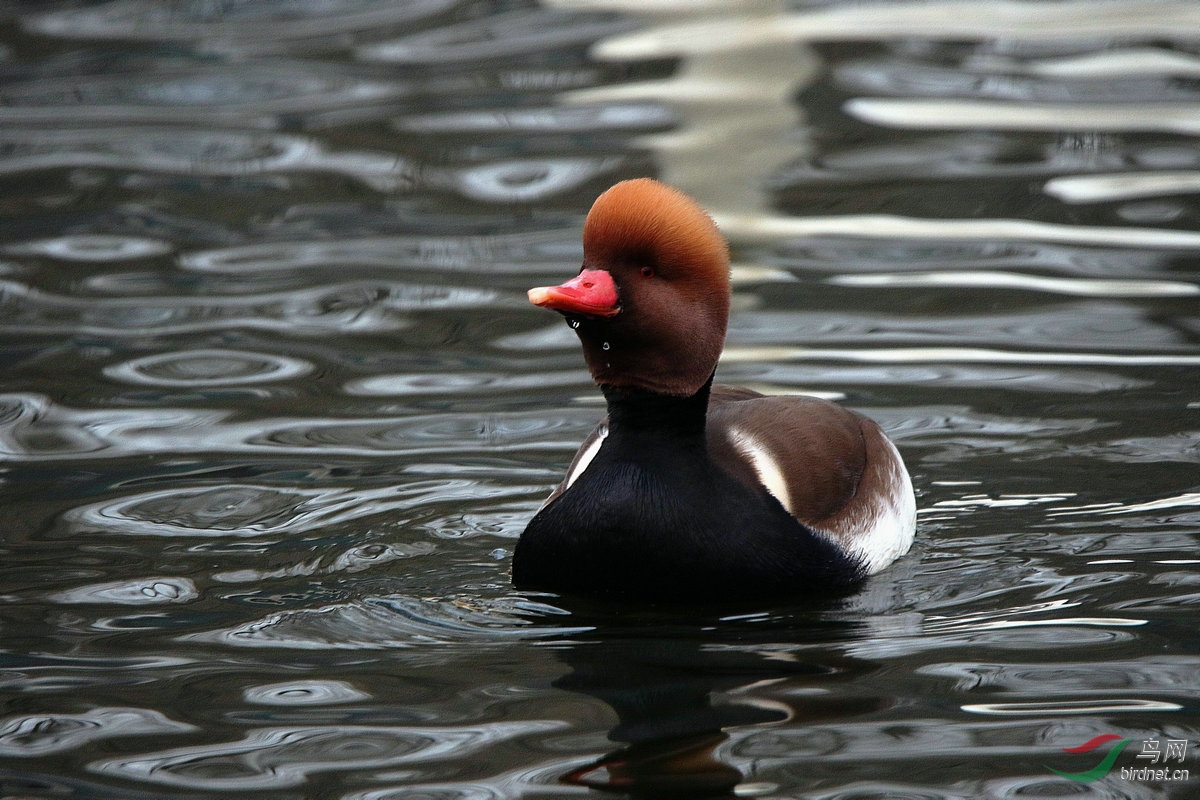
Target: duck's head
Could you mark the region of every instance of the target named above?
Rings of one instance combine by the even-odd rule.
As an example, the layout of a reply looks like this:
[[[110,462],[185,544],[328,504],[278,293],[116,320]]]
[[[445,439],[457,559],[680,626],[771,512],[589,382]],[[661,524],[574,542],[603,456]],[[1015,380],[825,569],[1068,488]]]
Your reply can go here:
[[[527,292],[531,303],[563,313],[579,336],[591,375],[599,385],[689,396],[704,386],[713,372],[723,346],[729,311],[729,261],[726,241],[706,212],[684,193],[650,178],[620,182],[599,196],[586,218],[583,235],[584,258],[580,274],[559,286],[534,288]]]

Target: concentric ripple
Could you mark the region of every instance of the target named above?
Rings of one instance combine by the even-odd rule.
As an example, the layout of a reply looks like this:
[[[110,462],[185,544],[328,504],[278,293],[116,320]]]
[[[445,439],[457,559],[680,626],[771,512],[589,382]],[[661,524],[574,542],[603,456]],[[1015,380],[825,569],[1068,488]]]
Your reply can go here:
[[[322,772],[387,768],[422,765],[467,756],[514,738],[561,728],[562,722],[532,720],[489,723],[471,727],[411,727],[361,726],[261,728],[250,732],[240,741],[180,748],[131,757],[110,759],[91,763],[89,770],[103,775],[170,786],[217,791],[251,791],[304,785],[309,775]]]
[[[195,584],[190,578],[176,577],[151,577],[135,580],[124,580],[95,584],[55,593],[49,597],[56,602],[68,604],[114,604],[135,606],[185,603],[200,597]]]
[[[261,0],[227,3],[216,6],[205,0],[178,0],[166,3],[155,0],[117,0],[98,7],[70,8],[32,16],[23,21],[26,28],[47,36],[82,39],[199,40],[209,39],[259,42],[267,50],[280,39],[301,39],[336,36],[360,30],[373,30],[383,26],[410,24],[452,7],[456,0],[407,0],[403,4],[389,0],[328,0],[318,3],[301,3],[294,0]]]
[[[150,709],[111,707],[98,707],[83,713],[16,716],[0,721],[0,755],[11,757],[33,757],[77,749],[92,741],[124,736],[160,736],[195,731],[195,726],[170,720],[159,712]]]
[[[300,681],[278,683],[249,687],[243,693],[243,698],[249,703],[258,705],[279,706],[319,706],[361,702],[370,699],[370,694],[355,688],[350,682],[334,680],[306,680]]]
[[[264,131],[207,130],[202,128],[162,129],[146,126],[128,125],[119,127],[96,127],[46,130],[13,126],[0,132],[0,175],[26,173],[46,169],[87,167],[221,178],[244,178],[248,176],[322,172],[342,174],[385,191],[402,185],[411,167],[398,155],[379,152],[329,149],[315,138]],[[67,242],[94,242],[96,237],[68,237]]]
[[[67,512],[65,519],[72,524],[86,529],[133,535],[175,536],[256,537],[288,532],[300,532],[396,510],[411,504],[418,494],[414,486],[392,487],[372,490],[327,488],[323,490],[273,487],[245,484],[209,487],[177,488],[127,495],[117,500],[80,506]]]
[[[535,267],[550,270],[581,257],[582,250],[574,230],[553,229],[524,233],[443,236],[425,235],[377,237],[342,237],[335,241],[316,240],[280,242],[197,251],[181,255],[180,267],[198,272],[237,275],[258,272],[304,270],[332,265],[399,268],[434,271],[471,272],[486,264],[489,272],[524,273]]]
[[[319,333],[334,330],[396,330],[408,324],[401,313],[420,310],[475,307],[487,304],[497,295],[493,290],[425,285],[362,283],[331,285],[252,295],[197,298],[183,296],[88,298],[48,293],[14,282],[0,281],[0,333],[39,335],[70,331],[102,336],[136,337],[151,334],[181,334],[244,328]]]
[[[313,61],[299,62],[249,62],[237,65],[199,64],[186,66],[164,64],[150,73],[144,71],[127,74],[76,76],[67,81],[50,78],[6,85],[6,105],[0,108],[0,121],[7,125],[62,124],[85,120],[94,124],[186,123],[199,126],[244,125],[253,128],[271,128],[276,115],[334,113],[364,118],[381,115],[385,103],[399,99],[411,90],[405,84],[358,75],[353,71]]]
[[[144,357],[106,368],[103,373],[113,379],[140,385],[180,387],[221,386],[234,386],[286,380],[306,375],[313,370],[313,365],[304,360],[270,354],[216,349],[205,349],[176,353],[166,353]]]
[[[393,41],[374,44],[360,48],[357,55],[364,60],[403,64],[439,64],[462,65],[480,61],[538,54],[569,48],[582,48],[602,38],[633,29],[637,25],[630,18],[606,12],[535,9],[513,11],[410,35]]]
[[[0,253],[11,256],[39,256],[67,261],[102,263],[157,257],[172,253],[174,249],[170,243],[160,240],[137,237],[91,234],[87,235],[73,235],[13,244],[0,248]],[[0,157],[0,172],[4,171],[4,157]]]

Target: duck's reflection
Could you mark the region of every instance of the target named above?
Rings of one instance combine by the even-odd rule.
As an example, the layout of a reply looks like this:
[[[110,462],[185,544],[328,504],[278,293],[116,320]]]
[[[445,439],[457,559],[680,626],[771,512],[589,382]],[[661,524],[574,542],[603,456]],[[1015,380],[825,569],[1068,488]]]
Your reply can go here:
[[[723,731],[633,744],[609,754],[584,767],[571,771],[562,777],[562,782],[612,792],[622,792],[632,797],[676,797],[717,798],[730,796],[743,777],[739,770],[721,761],[715,754],[715,749],[729,738]]]
[[[879,706],[879,699],[839,699],[819,691],[819,685],[870,669],[869,665],[844,663],[808,663],[781,650],[770,632],[748,635],[702,625],[664,630],[661,625],[647,625],[640,630],[623,629],[617,632],[602,624],[589,636],[560,651],[560,657],[572,669],[554,685],[600,699],[614,710],[618,719],[608,738],[620,745],[611,752],[560,777],[564,783],[641,798],[723,798],[755,792],[723,750],[731,728],[797,723],[873,710]]]

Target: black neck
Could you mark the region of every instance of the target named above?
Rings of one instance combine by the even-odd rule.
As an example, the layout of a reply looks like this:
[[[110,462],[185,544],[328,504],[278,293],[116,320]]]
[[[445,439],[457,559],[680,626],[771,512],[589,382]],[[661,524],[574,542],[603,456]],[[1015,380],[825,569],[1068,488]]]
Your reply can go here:
[[[650,432],[674,436],[704,436],[708,403],[713,377],[711,373],[709,378],[697,392],[688,396],[669,395],[643,390],[602,385],[601,389],[606,399],[610,429],[614,432]]]

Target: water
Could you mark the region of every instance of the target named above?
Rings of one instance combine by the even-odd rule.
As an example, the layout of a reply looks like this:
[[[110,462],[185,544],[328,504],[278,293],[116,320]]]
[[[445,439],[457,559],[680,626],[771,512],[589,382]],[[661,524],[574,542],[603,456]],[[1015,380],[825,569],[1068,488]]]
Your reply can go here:
[[[0,501],[4,509],[0,590],[0,798],[457,798],[629,796],[816,798],[1197,797],[1200,535],[1200,146],[1200,10],[1186,2],[686,4],[350,0],[223,3],[123,0],[0,5]],[[507,577],[513,542],[601,411],[569,328],[524,301],[524,288],[562,279],[578,266],[581,215],[612,181],[646,173],[681,185],[714,212],[734,244],[736,296],[722,381],[831,396],[880,420],[901,447],[919,492],[919,541],[910,555],[847,599],[756,607],[595,608],[511,590]],[[1065,753],[1104,733],[1130,740],[1105,774],[1082,784],[1049,771],[1088,772],[1119,744]]]

